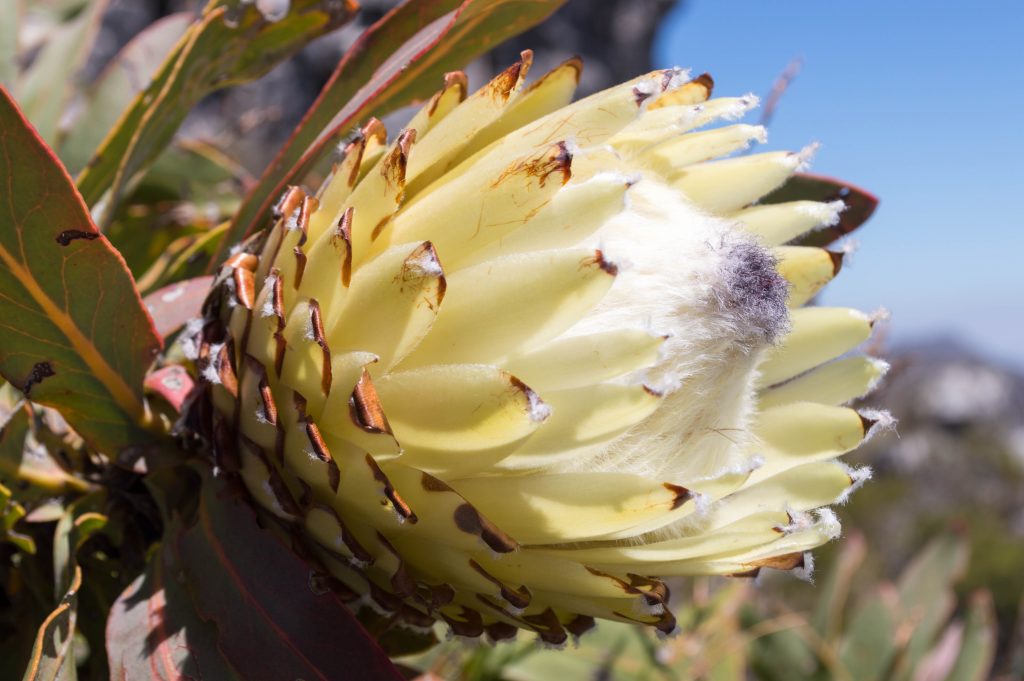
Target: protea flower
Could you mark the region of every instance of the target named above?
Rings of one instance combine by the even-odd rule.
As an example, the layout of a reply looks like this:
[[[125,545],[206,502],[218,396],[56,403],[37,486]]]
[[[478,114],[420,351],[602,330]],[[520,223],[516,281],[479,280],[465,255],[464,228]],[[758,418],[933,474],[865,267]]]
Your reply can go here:
[[[885,364],[863,356],[836,360],[869,337],[873,319],[854,310],[802,306],[839,270],[841,256],[822,249],[782,245],[805,232],[836,221],[842,203],[756,203],[806,162],[810,151],[765,153],[716,160],[765,139],[763,127],[738,124],[707,128],[716,121],[737,119],[755,104],[754,96],[710,99],[711,79],[660,70],[570,104],[581,66],[573,59],[524,88],[530,54],[470,96],[464,75],[455,73],[389,145],[379,122],[367,124],[315,196],[293,187],[280,201],[277,222],[265,237],[233,256],[221,272],[220,296],[211,300],[203,353],[216,411],[216,446],[221,468],[238,471],[259,506],[300,529],[313,555],[353,600],[423,628],[441,618],[459,635],[505,639],[526,628],[553,645],[586,631],[599,618],[650,624],[667,633],[675,627],[664,578],[683,575],[746,575],[763,568],[809,568],[804,553],[839,534],[833,505],[868,475],[835,461],[887,419],[837,405],[869,391]]]

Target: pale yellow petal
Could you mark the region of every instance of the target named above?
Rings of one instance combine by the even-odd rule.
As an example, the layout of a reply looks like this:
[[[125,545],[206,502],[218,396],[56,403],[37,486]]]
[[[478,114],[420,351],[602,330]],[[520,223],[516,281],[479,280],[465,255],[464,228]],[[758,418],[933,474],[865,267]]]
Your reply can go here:
[[[873,323],[872,318],[856,310],[845,308],[814,307],[797,309],[791,312],[792,329],[782,340],[778,347],[769,352],[768,357],[760,367],[759,386],[770,386],[789,379],[851,350],[861,344],[870,336]]]

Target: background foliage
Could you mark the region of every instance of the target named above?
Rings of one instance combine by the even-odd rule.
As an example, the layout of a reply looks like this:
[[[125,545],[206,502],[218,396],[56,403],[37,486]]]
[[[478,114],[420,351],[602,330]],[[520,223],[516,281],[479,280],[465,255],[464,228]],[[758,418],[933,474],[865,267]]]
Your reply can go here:
[[[364,629],[292,551],[290,538],[261,527],[236,488],[211,479],[203,466],[182,465],[181,442],[167,437],[192,384],[179,332],[198,312],[215,267],[233,243],[261,228],[285,185],[301,181],[315,187],[338,145],[371,116],[401,118],[403,105],[434,92],[444,72],[465,65],[476,83],[527,46],[538,50],[538,68],[581,50],[587,62],[584,92],[645,70],[648,46],[667,1],[589,3],[572,0],[547,23],[488,53],[558,10],[559,0],[417,0],[385,15],[394,2],[367,1],[363,16],[342,0],[276,2],[123,2],[100,0],[0,0],[0,81],[11,94],[2,100],[0,269],[0,373],[0,626],[0,678],[181,678],[201,671],[205,678],[277,678],[301,669],[306,678],[395,678],[434,674],[445,678],[526,680],[560,678],[683,679],[904,679],[911,681],[1024,678],[1022,608],[1021,467],[1013,452],[1024,396],[1021,379],[975,359],[923,352],[898,356],[890,387],[871,399],[902,418],[901,439],[877,442],[858,456],[877,466],[880,477],[843,512],[863,531],[822,552],[817,585],[701,579],[675,584],[682,634],[664,642],[632,627],[607,623],[569,652],[544,651],[531,642],[483,649],[390,631],[383,621]],[[788,188],[802,196],[838,188],[805,180]],[[973,410],[957,399],[970,385],[976,390]],[[398,49],[409,61],[406,69],[387,59]]]

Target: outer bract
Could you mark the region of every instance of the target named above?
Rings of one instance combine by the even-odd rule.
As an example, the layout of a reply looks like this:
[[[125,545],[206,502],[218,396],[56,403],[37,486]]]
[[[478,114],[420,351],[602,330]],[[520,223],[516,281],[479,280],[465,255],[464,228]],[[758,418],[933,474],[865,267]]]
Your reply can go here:
[[[657,71],[570,104],[581,65],[572,60],[524,88],[531,55],[469,97],[463,74],[454,74],[390,145],[377,121],[366,126],[316,196],[294,187],[280,200],[278,221],[263,240],[234,255],[221,271],[219,295],[212,298],[201,353],[216,412],[215,440],[220,468],[239,473],[259,506],[297,527],[355,607],[369,606],[418,628],[443,618],[457,635],[509,638],[522,627],[557,645],[590,628],[597,617],[674,629],[664,577],[810,568],[804,552],[838,535],[839,525],[827,505],[841,502],[867,474],[835,461],[889,419],[836,405],[868,392],[886,368],[882,362],[858,356],[834,361],[868,338],[874,320],[853,310],[801,306],[836,274],[842,257],[826,250],[782,245],[805,232],[837,220],[842,203],[756,204],[807,161],[808,151],[729,156],[766,136],[760,126],[712,124],[737,119],[756,103],[754,96],[710,99],[711,78],[688,79],[678,70]]]

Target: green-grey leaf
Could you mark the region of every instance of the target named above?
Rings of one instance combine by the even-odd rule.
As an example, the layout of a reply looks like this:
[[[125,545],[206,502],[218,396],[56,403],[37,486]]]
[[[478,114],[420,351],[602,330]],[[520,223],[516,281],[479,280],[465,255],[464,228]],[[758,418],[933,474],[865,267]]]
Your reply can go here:
[[[193,18],[192,13],[184,12],[164,17],[148,27],[128,43],[104,69],[95,82],[83,94],[83,99],[70,128],[59,146],[59,156],[72,174],[81,171],[104,138],[117,122],[120,115],[132,102],[136,95],[148,85],[156,70],[190,25]]]
[[[57,141],[59,127],[61,120],[79,85],[77,77],[90,51],[99,27],[99,22],[106,5],[106,0],[92,0],[75,19],[57,28],[41,50],[32,64],[22,75],[17,88],[18,99],[26,115],[33,123],[42,138],[51,145]]]

